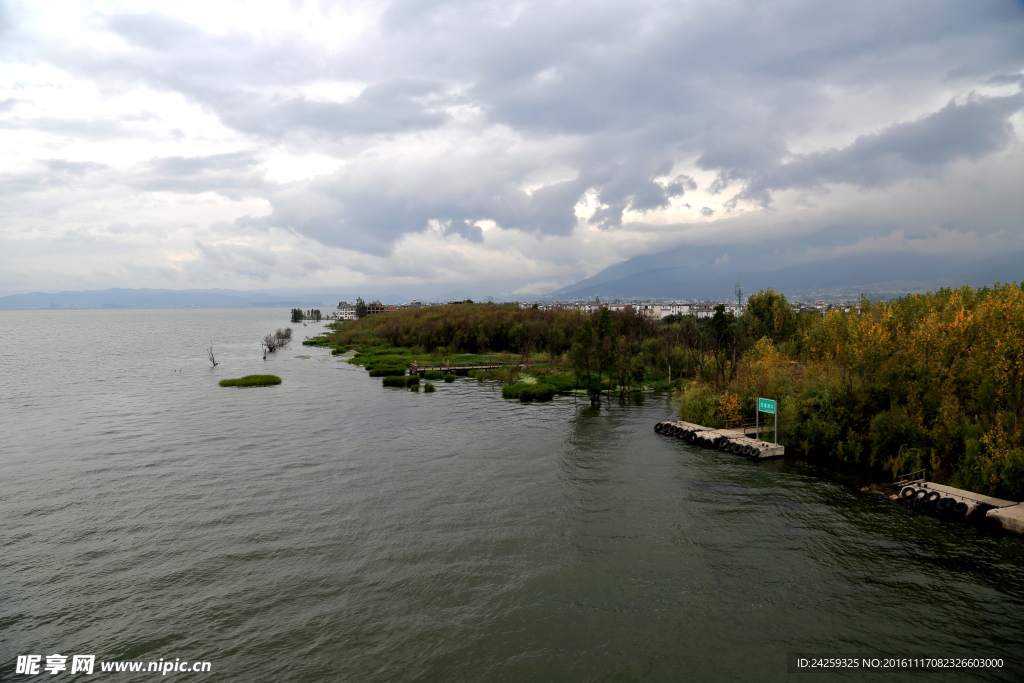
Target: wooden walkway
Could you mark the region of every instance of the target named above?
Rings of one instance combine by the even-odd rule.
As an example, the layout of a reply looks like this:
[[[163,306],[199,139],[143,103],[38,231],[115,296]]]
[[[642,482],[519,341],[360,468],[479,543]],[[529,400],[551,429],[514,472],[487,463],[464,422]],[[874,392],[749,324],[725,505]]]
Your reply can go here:
[[[490,362],[480,362],[476,363],[458,363],[427,365],[410,364],[409,369],[410,373],[416,373],[422,376],[425,372],[433,372],[438,371],[448,374],[464,374],[474,370],[493,370],[505,367],[512,367],[516,365],[512,363]],[[519,363],[518,367],[522,368],[526,366]]]
[[[690,443],[727,452],[743,455],[759,460],[784,456],[784,446],[749,437],[742,429],[715,429],[679,420],[670,420],[657,424],[656,429],[658,433],[683,439]]]

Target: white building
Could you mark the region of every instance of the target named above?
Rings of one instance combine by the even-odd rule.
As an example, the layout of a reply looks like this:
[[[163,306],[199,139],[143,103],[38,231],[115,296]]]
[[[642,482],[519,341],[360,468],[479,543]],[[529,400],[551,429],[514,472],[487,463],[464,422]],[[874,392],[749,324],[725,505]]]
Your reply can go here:
[[[356,320],[356,315],[355,306],[344,301],[338,303],[336,318],[339,320]]]

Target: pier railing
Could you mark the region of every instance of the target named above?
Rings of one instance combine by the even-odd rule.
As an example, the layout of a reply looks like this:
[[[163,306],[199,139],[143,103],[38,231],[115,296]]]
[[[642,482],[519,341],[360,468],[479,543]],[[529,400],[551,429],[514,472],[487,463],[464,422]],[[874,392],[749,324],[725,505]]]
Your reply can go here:
[[[921,482],[926,480],[926,469],[921,469],[915,471],[902,474],[899,475],[895,484],[902,485],[920,481]]]
[[[409,364],[409,371],[421,374],[430,371],[439,371],[447,373],[452,373],[457,371],[484,370],[494,370],[507,367],[525,367],[525,364],[517,364],[513,362],[494,361],[494,362],[449,363],[435,364]]]

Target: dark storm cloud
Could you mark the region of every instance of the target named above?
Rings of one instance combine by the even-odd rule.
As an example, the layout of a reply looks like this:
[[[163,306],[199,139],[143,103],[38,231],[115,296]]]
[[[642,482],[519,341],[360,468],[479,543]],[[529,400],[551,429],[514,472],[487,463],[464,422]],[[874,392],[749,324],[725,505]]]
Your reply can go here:
[[[377,172],[365,174],[344,169],[332,175],[292,184],[268,195],[274,211],[266,217],[240,219],[239,225],[262,228],[285,227],[329,245],[385,256],[401,235],[424,231],[432,220],[441,224],[446,234],[459,235],[470,241],[480,241],[483,232],[471,224],[481,220],[494,220],[504,227],[530,233],[569,235],[577,223],[573,208],[588,184],[579,179],[554,183],[529,194],[499,178],[475,176],[463,165],[453,162],[446,167],[437,168],[432,179],[423,178],[419,172],[390,174]]]
[[[734,206],[738,200],[750,200],[765,206],[771,204],[771,192],[776,190],[811,187],[828,183],[847,183],[867,188],[880,186],[899,179],[936,172],[949,162],[961,158],[976,160],[1006,147],[1013,138],[1013,127],[1007,117],[1024,107],[1024,95],[977,99],[962,104],[950,103],[939,111],[916,121],[897,124],[877,133],[859,137],[849,147],[777,159],[773,165],[764,164],[753,172],[746,187],[729,202]],[[698,161],[703,168],[715,169],[714,160],[703,157]],[[742,177],[744,171],[731,168],[726,173]],[[715,182],[726,184],[724,176]]]
[[[53,46],[48,55],[64,69],[112,87],[142,86],[181,94],[259,144],[287,142],[305,151],[338,154],[346,164],[332,175],[280,185],[260,181],[254,159],[158,160],[139,170],[135,188],[190,193],[212,190],[231,196],[261,194],[273,207],[268,216],[239,220],[239,227],[283,227],[326,243],[384,255],[405,234],[423,231],[434,220],[454,239],[484,240],[474,222],[487,220],[534,235],[569,235],[578,223],[573,208],[591,191],[599,206],[590,223],[610,231],[622,226],[624,212],[658,211],[697,188],[683,162],[718,175],[709,189],[734,206],[743,201],[768,206],[777,191],[842,182],[873,189],[908,178],[937,175],[958,159],[980,160],[1008,146],[1013,137],[1009,118],[1023,106],[1020,96],[974,96],[918,117],[922,104],[989,84],[1012,87],[1024,66],[1024,14],[1019,3],[892,0],[853,3],[785,2],[688,3],[598,2],[459,2],[404,0],[387,5],[378,23],[333,49],[286,32],[213,34],[157,13],[116,14],[105,19],[107,29],[123,41],[123,49],[107,53]],[[828,118],[843,107],[844,93],[877,94],[879,112],[836,125],[868,133],[847,145],[799,155],[789,151],[833,122]],[[412,153],[428,134],[455,142],[423,162],[381,162],[374,146],[399,139]],[[366,85],[355,97],[332,100],[316,88],[331,81]],[[537,172],[553,167],[569,169],[562,179],[527,193]],[[509,132],[508,149],[477,142],[494,128]]]

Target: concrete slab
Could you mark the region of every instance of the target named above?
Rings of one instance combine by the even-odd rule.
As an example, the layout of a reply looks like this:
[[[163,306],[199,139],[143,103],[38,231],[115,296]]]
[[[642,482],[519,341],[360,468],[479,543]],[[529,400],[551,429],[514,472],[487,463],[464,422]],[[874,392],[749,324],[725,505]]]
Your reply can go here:
[[[1000,523],[1003,529],[1018,534],[1024,534],[1024,502],[1011,506],[995,508],[988,511],[986,516],[992,518]]]
[[[956,488],[931,482],[913,484],[914,488],[922,488],[938,491],[943,494],[968,503],[972,502],[999,508],[1013,506],[1019,504],[1015,501],[1003,500]]]
[[[699,433],[704,436],[713,439],[723,436],[735,443],[743,445],[749,445],[761,452],[755,459],[759,460],[780,457],[784,456],[784,446],[759,440],[746,435],[740,430],[714,429],[680,420],[668,420],[663,424],[671,424],[686,430]]]

